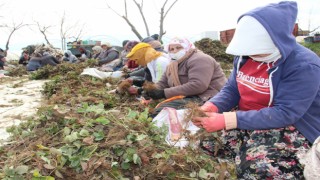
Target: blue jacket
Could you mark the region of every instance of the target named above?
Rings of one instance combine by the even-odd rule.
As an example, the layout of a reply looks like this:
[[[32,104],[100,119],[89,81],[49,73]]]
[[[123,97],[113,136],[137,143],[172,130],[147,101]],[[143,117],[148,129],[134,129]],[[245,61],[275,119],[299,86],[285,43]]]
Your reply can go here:
[[[240,18],[246,15],[254,17],[263,25],[270,35],[274,43],[278,48],[282,56],[268,72],[270,81],[270,103],[273,105],[259,110],[239,111],[236,112],[237,120],[237,128],[242,129],[251,130],[281,128],[294,125],[312,144],[320,134],[320,58],[313,52],[297,43],[292,33],[296,19],[297,13],[297,6],[296,2],[287,2],[268,5],[265,9],[257,8],[241,16]],[[220,112],[224,112],[229,111],[238,105],[240,97],[236,80],[236,76],[239,69],[246,61],[247,57],[242,57],[236,56],[234,60],[234,67],[228,81],[222,90],[215,96],[209,100],[217,106]]]

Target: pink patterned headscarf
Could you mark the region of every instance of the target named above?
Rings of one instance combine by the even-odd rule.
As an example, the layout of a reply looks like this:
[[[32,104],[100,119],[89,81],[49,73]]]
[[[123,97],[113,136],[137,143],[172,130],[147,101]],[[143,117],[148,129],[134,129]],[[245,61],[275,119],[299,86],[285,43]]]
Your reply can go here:
[[[166,72],[166,76],[172,80],[174,86],[178,86],[181,85],[179,78],[178,71],[178,65],[182,62],[186,60],[192,56],[197,50],[194,45],[194,44],[185,38],[179,38],[175,37],[177,38],[173,38],[170,42],[166,47],[166,51],[169,52],[169,49],[170,45],[176,45],[178,44],[182,46],[186,52],[186,54],[182,57],[179,59],[175,61],[172,61],[167,67]]]
[[[193,49],[195,48],[194,44],[189,41],[188,39],[184,38],[174,37],[176,38],[172,38],[170,42],[169,42],[165,48],[166,51],[169,52],[169,49],[170,45],[176,44],[180,44],[185,50],[186,51],[190,51],[188,50]]]

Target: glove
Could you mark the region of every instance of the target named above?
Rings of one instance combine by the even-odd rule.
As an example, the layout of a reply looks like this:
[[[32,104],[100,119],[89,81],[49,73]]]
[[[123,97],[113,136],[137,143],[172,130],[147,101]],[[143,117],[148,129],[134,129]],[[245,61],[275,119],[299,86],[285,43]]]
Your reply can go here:
[[[212,112],[208,113],[205,114],[209,117],[194,117],[192,120],[193,124],[199,127],[203,127],[207,132],[215,132],[220,130],[225,129],[226,125],[225,124],[225,118],[223,114],[216,113]]]
[[[130,79],[132,79],[132,84],[139,87],[142,87],[145,81],[145,78],[141,77],[138,77],[134,76],[129,78]]]
[[[129,83],[130,83],[136,86],[141,87],[142,87],[145,81],[145,78],[137,76],[132,76],[126,79]]]
[[[137,87],[131,86],[128,88],[128,93],[131,95],[140,95],[143,90],[141,87]]]
[[[218,111],[218,109],[216,105],[215,106],[212,102],[206,101],[208,102],[204,102],[206,103],[204,104],[200,107],[200,111],[201,110],[204,112],[213,112],[217,113]]]
[[[156,89],[151,91],[150,91],[146,93],[148,97],[149,97],[155,100],[163,98],[167,98],[165,96],[164,90]]]
[[[153,100],[148,96],[146,91],[142,91],[141,96],[146,100]]]

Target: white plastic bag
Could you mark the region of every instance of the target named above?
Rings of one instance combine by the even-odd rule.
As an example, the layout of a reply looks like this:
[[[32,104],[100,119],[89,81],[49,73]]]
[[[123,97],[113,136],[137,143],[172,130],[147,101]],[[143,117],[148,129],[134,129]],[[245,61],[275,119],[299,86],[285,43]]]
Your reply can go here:
[[[154,122],[156,126],[161,127],[164,125],[168,125],[168,132],[166,138],[166,142],[170,145],[177,147],[183,148],[189,144],[189,141],[182,135],[182,131],[184,130],[188,130],[191,134],[195,134],[199,129],[201,129],[196,126],[190,121],[183,121],[184,119],[186,109],[177,110],[173,108],[165,107],[155,118],[154,116],[153,122]]]
[[[319,180],[320,178],[320,137],[318,137],[315,141],[311,148],[309,149],[307,153],[298,155],[300,163],[304,165],[304,176],[306,180]]]
[[[98,69],[94,68],[87,68],[85,69],[84,69],[82,73],[79,75],[88,75],[102,79],[110,77],[115,78],[120,78],[122,75],[122,71],[107,72],[99,71]]]

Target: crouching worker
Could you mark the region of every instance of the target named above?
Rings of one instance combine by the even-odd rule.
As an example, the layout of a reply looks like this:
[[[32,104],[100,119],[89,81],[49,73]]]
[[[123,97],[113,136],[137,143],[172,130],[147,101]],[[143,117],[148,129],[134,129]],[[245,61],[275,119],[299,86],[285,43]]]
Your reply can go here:
[[[41,53],[35,53],[31,59],[30,58],[29,62],[26,67],[27,69],[27,71],[35,71],[42,67],[46,66],[47,65],[55,66],[60,63],[54,56],[50,55],[46,52],[42,55]]]
[[[138,44],[134,46],[134,47],[127,56],[129,59],[134,61],[139,65],[143,67],[144,67],[145,74],[144,77],[136,76],[138,77],[132,76],[126,80],[128,80],[128,81],[134,85],[129,88],[129,93],[132,94],[140,94],[142,90],[141,86],[142,86],[145,81],[154,82],[154,83],[158,82],[164,73],[170,61],[164,53],[157,51],[150,46],[152,45],[145,43],[138,43]]]
[[[234,159],[237,167],[238,179],[303,179],[303,168],[296,157],[300,153],[304,153],[320,134],[320,59],[316,54],[297,43],[292,33],[297,15],[297,2],[285,1],[257,8],[244,14],[239,18],[234,37],[226,50],[227,53],[234,55],[234,68],[227,83],[219,93],[203,105],[201,109],[206,112],[208,117],[196,117],[192,119],[195,124],[209,132],[213,132],[225,129],[221,138],[225,148],[222,152],[236,155],[233,157],[223,153],[219,155]],[[214,149],[214,143],[208,143],[205,149],[209,151]],[[231,110],[236,108],[236,112]]]
[[[72,53],[70,50],[66,50],[64,54],[63,61],[70,63],[77,63],[78,62],[78,58],[74,55]]]
[[[226,78],[220,65],[214,58],[196,49],[194,45],[189,40],[181,38],[173,38],[167,46],[166,50],[172,60],[162,77],[155,85],[159,88],[145,93],[153,99],[159,99],[166,98],[167,100],[157,106],[154,112],[151,116],[155,116],[165,107],[171,107],[177,109],[182,109],[189,101],[197,102],[201,104],[218,93],[226,82]],[[171,101],[170,99],[175,99]]]
[[[119,54],[118,50],[117,50],[113,47],[112,47],[110,43],[106,42],[101,44],[102,51],[101,52],[97,58],[98,60],[99,66],[101,66],[99,69],[99,70],[104,71],[114,71],[114,69],[119,62],[121,60],[117,58],[119,58]]]

